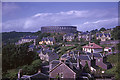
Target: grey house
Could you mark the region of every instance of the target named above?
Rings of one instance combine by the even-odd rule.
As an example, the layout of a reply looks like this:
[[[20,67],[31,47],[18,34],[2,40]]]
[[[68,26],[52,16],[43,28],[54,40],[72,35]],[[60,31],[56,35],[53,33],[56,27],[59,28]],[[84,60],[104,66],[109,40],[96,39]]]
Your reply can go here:
[[[86,63],[87,62],[90,69],[91,65],[91,58],[87,55],[81,55],[78,57],[80,60],[80,64],[84,67]]]
[[[103,55],[100,53],[87,53],[85,54],[89,55],[92,60],[94,59],[95,63],[95,65],[96,65],[104,69],[108,69],[108,65],[104,63],[103,59]]]
[[[50,77],[55,78],[66,78],[67,80],[67,78],[75,80],[76,76],[76,72],[72,69],[74,68],[69,68],[71,67],[62,62],[59,63],[59,64],[54,67],[54,68],[50,70],[49,75]]]
[[[40,49],[40,50],[36,52],[39,54],[40,59],[46,61],[50,61],[55,60],[59,58],[58,54],[51,50],[47,49],[43,50],[44,49]]]
[[[80,39],[85,39],[83,40],[90,41],[92,39],[92,35],[91,34],[86,32],[81,32],[83,33],[78,33],[78,39],[80,42]]]
[[[63,41],[67,40],[65,41],[71,41],[75,39],[75,35],[72,33],[68,33],[63,36]]]

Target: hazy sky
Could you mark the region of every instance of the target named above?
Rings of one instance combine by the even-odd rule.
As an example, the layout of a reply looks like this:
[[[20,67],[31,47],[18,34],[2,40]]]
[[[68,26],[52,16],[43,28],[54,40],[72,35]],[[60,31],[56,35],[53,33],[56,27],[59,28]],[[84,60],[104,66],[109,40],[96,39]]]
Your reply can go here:
[[[29,31],[34,32],[32,31],[37,31],[41,29],[41,26],[47,26],[68,25],[66,26],[71,25],[77,26],[77,29],[80,31],[89,31],[93,29],[100,29],[101,27],[110,28],[114,27],[118,25],[118,3],[116,2],[73,2],[75,3],[71,2],[3,2],[2,5],[2,30],[3,32],[14,31],[23,31],[21,32]]]

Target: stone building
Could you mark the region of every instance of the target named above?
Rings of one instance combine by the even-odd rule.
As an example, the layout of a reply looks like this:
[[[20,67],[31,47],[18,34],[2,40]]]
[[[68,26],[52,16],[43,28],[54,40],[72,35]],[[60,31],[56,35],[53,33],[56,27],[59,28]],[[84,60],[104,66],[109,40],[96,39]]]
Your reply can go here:
[[[77,32],[77,27],[73,26],[43,26],[45,27],[41,27],[41,32],[44,33],[73,33]]]

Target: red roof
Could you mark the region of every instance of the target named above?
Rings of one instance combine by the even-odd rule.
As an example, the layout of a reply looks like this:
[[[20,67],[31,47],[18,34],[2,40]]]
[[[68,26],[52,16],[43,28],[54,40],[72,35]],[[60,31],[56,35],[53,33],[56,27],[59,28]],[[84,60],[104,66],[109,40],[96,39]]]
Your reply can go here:
[[[109,49],[109,47],[105,47],[105,49]]]
[[[93,49],[98,48],[102,48],[102,47],[94,43],[90,43],[87,45],[83,46],[83,48],[92,48]]]

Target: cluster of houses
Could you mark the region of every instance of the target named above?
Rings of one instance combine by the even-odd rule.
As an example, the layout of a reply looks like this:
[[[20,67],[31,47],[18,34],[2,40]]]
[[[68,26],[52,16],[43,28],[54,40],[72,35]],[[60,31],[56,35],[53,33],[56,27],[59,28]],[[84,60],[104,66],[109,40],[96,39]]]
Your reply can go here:
[[[53,37],[43,37],[41,41],[39,42],[40,46],[42,44],[53,45],[55,42],[55,38]]]
[[[78,33],[77,35],[73,33],[68,33],[64,35],[63,36],[63,41],[72,41],[76,39],[77,38],[79,42],[81,39],[82,39],[86,41],[91,41],[94,36],[96,36],[97,41],[98,39],[103,42],[109,40],[111,40],[111,34],[109,33],[103,33],[105,32],[100,33],[96,33],[96,35],[91,35],[91,33],[89,32],[80,32],[82,33]],[[36,42],[36,38],[37,40],[38,36],[24,36],[26,37],[22,37],[16,44],[16,45],[23,44],[24,43],[33,41],[35,46]],[[39,41],[40,46],[41,44],[52,45],[55,43],[55,38],[53,37],[44,37],[40,40],[42,41]]]
[[[29,42],[32,42],[33,40],[33,44],[36,45],[36,40],[38,36],[24,36],[26,37],[22,37],[16,44],[17,45]]]
[[[45,74],[40,70],[35,74],[30,76],[28,75],[22,75],[22,77],[18,77],[24,79],[41,78],[52,78],[50,79],[57,78],[70,78],[74,80],[77,78],[80,79],[80,78],[84,78],[89,80],[87,76],[86,78],[86,74],[88,76],[89,74],[89,78],[92,78],[92,75],[84,71],[84,67],[88,64],[88,67],[91,73],[97,73],[102,67],[102,73],[104,73],[104,71],[111,68],[112,67],[110,63],[105,61],[107,60],[105,59],[108,54],[102,52],[112,53],[112,47],[106,47],[104,48],[94,43],[92,43],[90,42],[93,37],[96,36],[96,39],[98,39],[104,42],[111,39],[111,37],[110,33],[98,33],[94,35],[91,35],[91,34],[87,32],[82,32],[84,33],[78,33],[77,35],[72,33],[68,33],[63,35],[63,41],[72,41],[76,39],[76,38],[80,41],[82,39],[86,41],[89,41],[89,44],[82,46],[82,51],[78,50],[69,51],[61,56],[60,58],[58,53],[55,53],[54,49],[48,49],[50,48],[45,46],[48,45],[54,45],[56,42],[54,37],[43,37],[39,42],[39,46],[36,45],[36,39],[39,37],[35,36],[28,36],[24,37],[20,40],[19,40],[17,44],[22,44],[28,42],[32,42],[33,40],[33,44],[29,46],[29,51],[33,51],[35,47],[36,48],[40,47],[40,48],[37,52],[40,59],[45,62],[49,62],[49,65],[47,67],[50,69],[46,72],[49,74]],[[70,44],[69,44],[65,46],[70,46]],[[18,75],[20,74],[19,72]]]
[[[78,35],[76,35],[72,33],[68,33],[63,36],[63,41],[66,41],[64,40],[69,41],[73,41],[76,37],[78,40],[79,41],[82,39],[86,41],[91,41],[93,38],[95,36],[97,40],[104,41],[111,40],[111,34],[109,33],[103,33],[105,32],[100,33],[96,33],[96,35],[93,35],[89,32],[81,32],[83,33],[78,33]]]
[[[53,51],[55,50],[51,50],[47,47],[43,45],[41,45],[41,49],[37,51],[38,55],[42,61],[48,61],[49,63],[48,68],[50,69],[46,72],[50,75],[45,74],[40,71],[37,71],[39,72],[35,74],[30,76],[26,75],[24,75],[20,78],[24,79],[41,78],[52,78],[50,79],[57,78],[70,78],[74,80],[76,80],[76,78],[80,79],[81,78],[85,78],[89,79],[87,78],[89,77],[83,76],[84,74],[89,75],[92,79],[92,75],[88,73],[85,73],[83,68],[84,68],[87,63],[88,65],[88,66],[91,72],[93,73],[97,73],[97,70],[98,72],[100,68],[104,69],[102,71],[103,74],[104,72],[104,70],[110,69],[112,67],[111,64],[105,61],[106,55],[99,52],[102,52],[103,50],[103,48],[100,46],[94,43],[90,43],[82,47],[83,51],[77,50],[72,51],[68,51],[68,52],[64,54],[59,58],[58,54]],[[108,49],[109,48],[105,48],[104,50],[106,51],[110,51],[106,49]],[[40,77],[41,76],[43,77]]]

